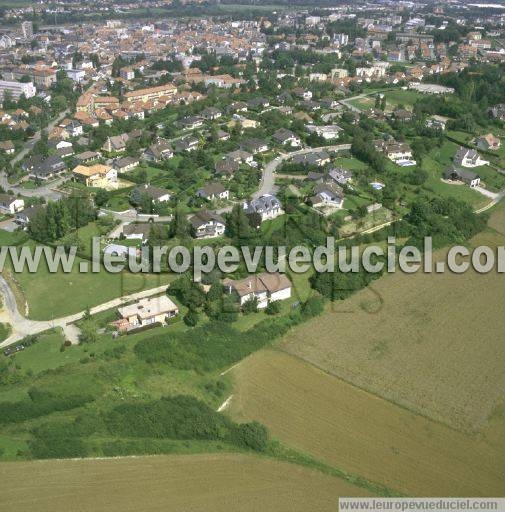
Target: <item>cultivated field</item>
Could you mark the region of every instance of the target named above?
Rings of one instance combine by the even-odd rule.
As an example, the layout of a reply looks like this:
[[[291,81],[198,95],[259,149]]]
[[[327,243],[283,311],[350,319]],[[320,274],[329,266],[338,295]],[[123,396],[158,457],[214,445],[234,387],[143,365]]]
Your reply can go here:
[[[345,471],[385,485],[391,489],[408,495],[469,496],[503,494],[503,475],[505,471],[505,408],[493,421],[490,429],[478,436],[467,435],[425,418],[359,389],[295,357],[278,350],[262,350],[243,361],[233,369],[234,387],[229,413],[235,419],[241,421],[256,419],[266,425],[274,436],[289,446]]]
[[[363,490],[316,471],[260,457],[238,454],[190,455],[93,460],[64,460],[6,463],[0,464],[0,477],[3,489],[0,498],[0,509],[21,512],[61,512],[70,510],[84,512],[168,511],[172,512],[225,511],[305,511],[309,510],[336,511],[338,495],[364,496]]]
[[[494,273],[480,275],[472,271],[459,276],[448,272],[443,274],[417,274],[408,276],[400,273],[386,277],[347,300],[330,305],[326,314],[305,324],[288,335],[281,344],[283,349],[357,386],[431,418],[464,430],[479,430],[505,393],[505,353],[503,349],[503,305],[505,298],[504,276]]]

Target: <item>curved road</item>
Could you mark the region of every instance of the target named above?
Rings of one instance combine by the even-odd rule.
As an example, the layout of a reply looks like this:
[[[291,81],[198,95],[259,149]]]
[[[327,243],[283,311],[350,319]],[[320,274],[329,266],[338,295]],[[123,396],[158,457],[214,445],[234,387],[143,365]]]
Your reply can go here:
[[[6,347],[19,341],[28,335],[34,335],[55,327],[61,327],[69,340],[73,343],[78,343],[77,336],[79,332],[77,328],[72,324],[84,317],[85,311],[48,321],[35,321],[27,319],[19,312],[13,292],[4,278],[0,274],[0,290],[3,300],[3,309],[0,313],[0,318],[2,321],[10,324],[13,330],[12,334],[4,341],[0,343],[0,348]],[[90,309],[91,314],[102,312],[142,298],[158,295],[165,292],[169,285],[163,285],[158,287],[146,290],[114,299],[94,307]]]
[[[306,148],[294,152],[281,154],[266,164],[262,171],[262,176],[260,186],[257,192],[253,194],[253,198],[256,199],[266,194],[271,194],[274,192],[275,176],[275,172],[280,164],[292,158],[297,155],[313,153],[325,150],[325,151],[330,152],[350,150],[352,144],[338,144],[340,145],[326,146],[315,148]]]

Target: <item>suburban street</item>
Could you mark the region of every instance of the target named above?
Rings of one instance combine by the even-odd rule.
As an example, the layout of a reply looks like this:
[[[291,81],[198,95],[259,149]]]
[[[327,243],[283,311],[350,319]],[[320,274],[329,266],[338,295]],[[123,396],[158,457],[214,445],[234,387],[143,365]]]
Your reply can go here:
[[[40,130],[35,133],[33,137],[26,142],[24,148],[11,160],[12,164],[14,164],[21,160],[32,150],[36,143],[40,140],[41,136],[42,130]],[[56,118],[49,123],[45,129],[48,133],[63,119],[70,113],[70,109],[67,109],[58,114]]]
[[[323,150],[332,152],[339,151],[350,150],[351,146],[350,144],[339,144],[341,145],[326,146],[315,148],[304,148],[304,149],[289,153],[284,153],[278,156],[266,164],[263,169],[260,186],[257,192],[252,195],[255,200],[263,195],[275,192],[275,172],[281,164],[297,155],[304,154],[315,153]]]

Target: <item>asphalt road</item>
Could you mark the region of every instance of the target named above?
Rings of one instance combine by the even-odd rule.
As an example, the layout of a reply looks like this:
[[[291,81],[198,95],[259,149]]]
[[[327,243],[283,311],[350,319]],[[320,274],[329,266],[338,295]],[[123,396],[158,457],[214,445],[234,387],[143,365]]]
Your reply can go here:
[[[19,341],[28,335],[34,335],[55,327],[61,327],[67,338],[74,343],[78,342],[77,338],[79,331],[73,324],[84,316],[85,310],[75,314],[47,321],[35,321],[27,319],[19,310],[13,293],[4,277],[0,275],[0,291],[3,301],[3,309],[0,313],[0,318],[2,322],[9,323],[13,330],[12,334],[4,341],[0,344],[0,348],[6,347]],[[117,298],[94,307],[90,309],[92,315],[143,298],[161,294],[165,292],[168,287],[167,285],[157,287]]]
[[[332,152],[348,150],[351,148],[351,144],[338,144],[340,145],[327,146],[315,148],[306,148],[294,152],[281,154],[266,164],[262,171],[262,176],[260,186],[257,192],[253,194],[253,198],[257,198],[267,194],[271,194],[275,192],[275,173],[278,167],[284,162],[291,159],[296,155],[314,153],[324,150]]]

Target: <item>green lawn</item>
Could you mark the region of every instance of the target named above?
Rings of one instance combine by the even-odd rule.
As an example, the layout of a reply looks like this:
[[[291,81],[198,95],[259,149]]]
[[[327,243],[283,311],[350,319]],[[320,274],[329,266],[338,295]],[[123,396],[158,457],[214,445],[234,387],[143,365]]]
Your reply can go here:
[[[481,194],[464,185],[448,184],[441,181],[444,171],[452,165],[452,159],[458,148],[458,145],[447,141],[440,147],[433,150],[430,154],[423,157],[422,168],[427,171],[429,176],[427,181],[423,186],[430,190],[435,194],[442,196],[460,200],[468,203],[475,208],[485,205],[489,200]]]
[[[21,244],[28,239],[26,233],[22,231],[17,231],[11,232],[3,230],[0,230],[0,246],[4,246],[15,245]]]
[[[387,107],[393,109],[399,105],[403,105],[410,109],[419,99],[423,98],[424,95],[415,91],[411,90],[393,89],[395,90],[387,91],[385,92]]]
[[[54,329],[41,334],[37,342],[24,350],[14,355],[13,358],[18,366],[24,371],[30,371],[34,373],[38,373],[44,370],[56,368],[72,362],[77,362],[82,356],[82,350],[73,350],[69,348],[63,351],[60,351],[65,339],[60,329]]]
[[[358,159],[350,157],[340,157],[332,160],[332,164],[338,167],[342,167],[351,170],[362,170],[366,168],[366,164]]]
[[[70,273],[65,273],[61,270],[56,273],[50,273],[45,263],[39,265],[38,272],[31,274],[27,269],[13,276],[29,306],[29,318],[37,320],[46,320],[72,314],[113,299],[122,296],[169,283],[173,278],[173,274],[133,274],[126,271],[114,274],[108,272],[102,267],[100,273],[79,273],[79,263],[86,260],[76,258],[73,269]],[[10,262],[7,258],[6,267],[12,270]],[[30,241],[27,245],[33,248],[36,244]]]
[[[26,180],[28,181],[23,181],[21,184],[21,188],[29,190],[32,190],[37,188],[37,185],[34,180]]]
[[[0,323],[0,342],[3,341],[8,338],[11,333],[12,330],[10,325],[5,323]]]
[[[106,207],[112,211],[121,212],[132,208],[128,200],[128,194],[124,195],[115,195],[110,198],[107,203]]]

